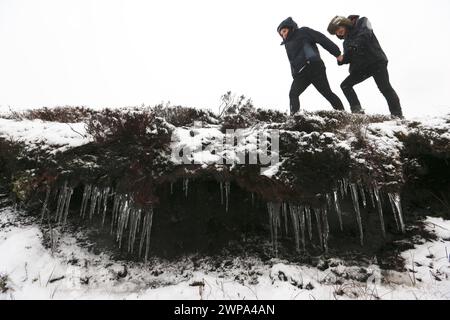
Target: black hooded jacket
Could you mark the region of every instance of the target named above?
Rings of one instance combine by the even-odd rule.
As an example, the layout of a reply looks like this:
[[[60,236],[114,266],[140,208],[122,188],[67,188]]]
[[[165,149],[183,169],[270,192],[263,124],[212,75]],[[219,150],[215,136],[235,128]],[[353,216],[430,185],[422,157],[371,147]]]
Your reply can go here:
[[[359,16],[350,16],[349,18],[354,22],[354,26],[349,28],[348,33],[343,43],[344,53],[344,59],[341,64],[350,63],[350,73],[362,71],[374,64],[382,62],[388,62],[387,57],[383,51],[374,33],[369,20],[365,17],[359,18]]]
[[[317,44],[318,43],[335,57],[339,56],[341,52],[338,46],[323,34],[307,27],[298,28],[298,26],[290,16],[278,26],[277,30],[278,34],[282,28],[290,28],[287,39],[282,42],[281,45],[285,45],[286,50],[291,66],[291,72],[294,77],[308,62],[316,61],[320,61],[321,59]]]

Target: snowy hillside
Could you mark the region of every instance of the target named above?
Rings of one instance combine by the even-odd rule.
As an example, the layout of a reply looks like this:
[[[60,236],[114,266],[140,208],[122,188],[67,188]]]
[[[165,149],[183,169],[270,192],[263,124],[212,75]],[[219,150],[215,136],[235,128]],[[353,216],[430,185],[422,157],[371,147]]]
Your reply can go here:
[[[374,261],[356,261],[352,264],[337,258],[316,257],[321,260],[317,267],[274,258],[264,261],[255,257],[232,257],[219,263],[196,256],[187,256],[176,262],[153,258],[148,264],[130,262],[112,259],[105,253],[95,254],[89,249],[92,245],[80,244],[74,236],[66,233],[59,238],[57,247],[53,252],[42,244],[43,235],[38,225],[30,221],[11,208],[3,208],[0,213],[0,299],[215,299],[236,299],[240,300],[267,299],[361,299],[365,300],[382,299],[450,299],[450,269],[449,265],[450,237],[450,221],[437,218],[428,218],[424,221],[427,231],[437,236],[434,240],[418,240],[413,248],[400,253],[405,262],[404,271],[383,269]]]
[[[43,109],[3,115],[0,121],[0,297],[7,299],[36,298],[189,299],[450,299],[450,293],[450,167],[450,116],[394,121],[384,116],[355,115],[339,112],[303,112],[290,117],[276,111],[256,109],[246,104],[236,106],[220,117],[209,111],[178,107],[161,107],[95,111],[83,108]]]

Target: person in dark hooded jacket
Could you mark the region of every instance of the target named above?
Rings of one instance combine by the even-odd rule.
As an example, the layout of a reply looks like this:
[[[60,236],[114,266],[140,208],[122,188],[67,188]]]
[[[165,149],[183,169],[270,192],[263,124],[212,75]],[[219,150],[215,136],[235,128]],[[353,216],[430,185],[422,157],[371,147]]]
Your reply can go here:
[[[349,103],[353,113],[364,113],[359,100],[353,88],[356,84],[360,83],[369,78],[373,77],[380,91],[386,99],[392,116],[394,117],[403,118],[402,111],[399,98],[389,81],[389,76],[387,68],[388,60],[375,35],[369,20],[365,17],[360,17],[356,15],[352,15],[347,18],[341,16],[337,16],[333,18],[328,27],[328,33],[336,35],[340,40],[344,39],[343,47],[344,49],[344,54],[338,58],[338,65],[351,64],[349,69],[350,75],[342,82],[341,87]]]
[[[311,84],[327,99],[334,109],[340,110],[344,110],[343,104],[337,95],[332,92],[327,78],[325,66],[320,56],[317,44],[319,44],[334,56],[338,58],[341,54],[340,48],[323,34],[307,27],[298,28],[297,24],[290,16],[278,26],[277,31],[283,39],[282,45],[284,45],[290,62],[291,72],[294,79],[289,93],[290,103],[290,113],[293,114],[299,111],[300,107],[299,97],[307,88]]]

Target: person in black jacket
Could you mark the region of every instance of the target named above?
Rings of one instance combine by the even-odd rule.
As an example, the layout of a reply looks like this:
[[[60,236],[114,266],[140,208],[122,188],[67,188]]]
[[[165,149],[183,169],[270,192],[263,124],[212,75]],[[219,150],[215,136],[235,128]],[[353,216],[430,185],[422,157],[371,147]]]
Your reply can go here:
[[[328,27],[328,33],[336,35],[339,39],[343,40],[344,54],[338,57],[338,65],[351,64],[349,69],[350,75],[342,82],[341,87],[349,103],[353,113],[364,113],[359,100],[353,88],[356,84],[360,83],[369,78],[373,77],[380,91],[386,99],[392,116],[394,117],[403,118],[402,111],[399,98],[389,81],[389,76],[387,68],[388,60],[375,35],[369,20],[365,17],[360,17],[356,15],[352,15],[347,18],[341,16],[337,16],[333,18]]]
[[[282,45],[284,45],[290,62],[292,75],[294,79],[289,93],[290,103],[290,111],[291,115],[299,111],[300,107],[299,97],[306,89],[311,84],[327,99],[334,109],[340,110],[344,110],[344,106],[338,96],[332,92],[327,78],[325,65],[321,59],[317,45],[317,42],[334,56],[338,58],[341,54],[340,48],[324,35],[322,33],[306,27],[299,28],[295,21],[290,16],[278,26],[277,31],[283,39]]]

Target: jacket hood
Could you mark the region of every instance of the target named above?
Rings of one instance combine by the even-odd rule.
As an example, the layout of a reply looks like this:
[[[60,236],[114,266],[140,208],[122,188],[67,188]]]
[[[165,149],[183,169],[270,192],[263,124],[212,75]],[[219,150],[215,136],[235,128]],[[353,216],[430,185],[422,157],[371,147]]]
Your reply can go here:
[[[359,15],[349,15],[347,18],[352,22],[355,27],[356,23],[360,17]]]
[[[295,29],[294,30],[298,28],[298,26],[296,22],[290,17],[288,17],[288,18],[281,22],[277,29],[278,34],[283,28]]]
[[[352,22],[353,26],[350,29],[352,30],[349,32],[353,33],[357,32],[360,30],[364,29],[373,30],[370,22],[366,17],[362,17],[355,15],[353,15],[348,17]]]

